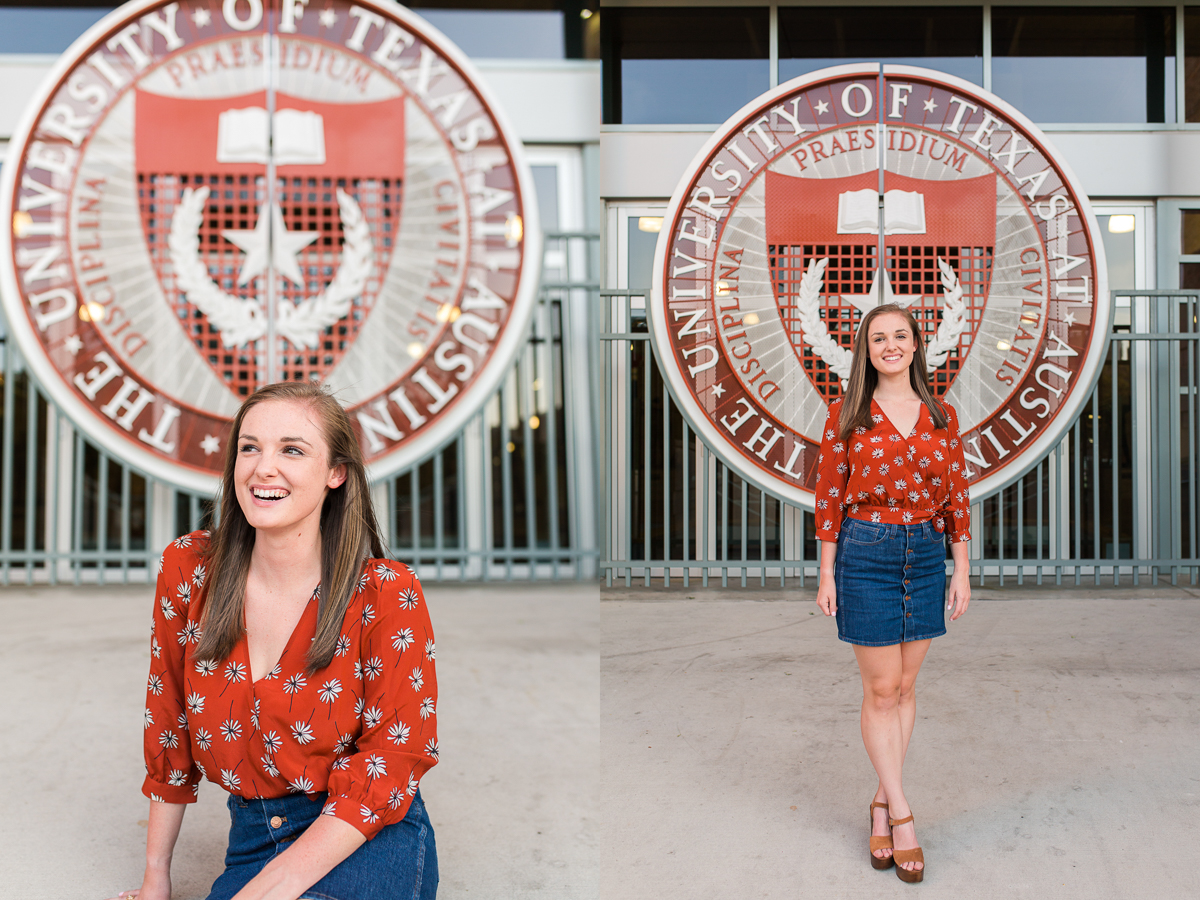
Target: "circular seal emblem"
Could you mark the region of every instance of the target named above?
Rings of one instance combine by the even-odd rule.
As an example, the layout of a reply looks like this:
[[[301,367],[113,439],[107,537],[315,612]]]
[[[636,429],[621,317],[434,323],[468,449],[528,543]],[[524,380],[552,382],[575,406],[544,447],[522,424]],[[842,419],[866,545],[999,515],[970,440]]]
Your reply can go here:
[[[461,52],[428,24],[393,2],[326,0],[319,9],[303,0],[142,0],[120,7],[90,30],[62,57],[15,133],[3,171],[0,202],[8,219],[0,265],[5,310],[20,348],[48,393],[94,441],[152,475],[194,490],[215,490],[232,417],[243,399],[266,382],[323,381],[350,411],[373,474],[380,476],[412,464],[450,440],[491,393],[519,348],[536,296],[540,238],[528,169],[502,115]]]
[[[828,403],[845,389],[856,327],[867,309],[895,302],[913,312],[924,338],[931,385],[958,411],[971,490],[978,497],[1015,479],[1057,441],[1092,388],[1102,360],[1110,312],[1102,245],[1086,196],[1038,129],[1005,102],[960,79],[919,68],[856,64],[832,68],[789,82],[743,108],[710,139],[693,161],[672,198],[656,250],[650,320],[652,338],[673,395],[700,435],[739,475],[790,502],[812,509],[817,457]]]

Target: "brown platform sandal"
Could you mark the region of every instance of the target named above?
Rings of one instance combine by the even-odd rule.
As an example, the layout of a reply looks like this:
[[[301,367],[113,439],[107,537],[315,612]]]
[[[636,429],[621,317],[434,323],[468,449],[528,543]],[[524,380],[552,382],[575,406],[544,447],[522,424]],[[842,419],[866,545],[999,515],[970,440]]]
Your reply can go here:
[[[907,883],[917,883],[922,881],[925,869],[922,848],[919,846],[911,850],[893,849],[893,857],[898,878]],[[912,813],[907,817],[900,819],[893,819],[889,817],[889,825],[893,827],[913,821]],[[903,864],[910,862],[922,862],[922,869],[909,870],[904,868]]]
[[[883,870],[891,867],[894,863],[892,856],[880,858],[873,854],[877,850],[893,848],[891,835],[880,836],[870,835],[870,860],[874,869]],[[881,808],[888,809],[887,804],[872,801],[870,805],[870,826],[872,833],[874,828],[873,819],[873,812],[875,808]]]

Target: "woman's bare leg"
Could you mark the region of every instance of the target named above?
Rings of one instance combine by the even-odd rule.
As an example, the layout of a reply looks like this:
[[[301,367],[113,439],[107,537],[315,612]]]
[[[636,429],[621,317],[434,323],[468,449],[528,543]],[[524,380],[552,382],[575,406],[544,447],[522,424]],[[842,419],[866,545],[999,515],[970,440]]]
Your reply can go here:
[[[903,793],[902,776],[903,763],[915,721],[915,679],[931,642],[925,640],[884,647],[854,646],[863,682],[864,697],[861,720],[864,745],[879,777],[876,801],[888,803],[891,818],[904,818],[911,813]],[[892,830],[895,849],[911,849],[917,846],[912,822]],[[884,810],[875,810],[873,834],[887,834]],[[921,863],[908,863],[905,868],[921,868]],[[881,850],[875,855],[885,858],[891,853]]]

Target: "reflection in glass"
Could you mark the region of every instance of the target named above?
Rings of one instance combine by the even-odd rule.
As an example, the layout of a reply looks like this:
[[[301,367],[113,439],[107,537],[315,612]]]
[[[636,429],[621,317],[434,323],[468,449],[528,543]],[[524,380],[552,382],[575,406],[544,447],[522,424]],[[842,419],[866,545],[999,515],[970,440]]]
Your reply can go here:
[[[1188,7],[1185,11],[1184,21],[1185,39],[1185,65],[1184,72],[1185,122],[1200,122],[1200,8]]]
[[[69,47],[71,43],[116,6],[105,8],[89,8],[70,7],[48,8],[44,6],[10,7],[0,7],[0,53],[61,53]]]
[[[1035,121],[1059,123],[1119,123],[1173,122],[1175,118],[1175,29],[1173,8],[1036,8],[992,8],[992,89]]]
[[[627,268],[628,286],[630,290],[649,290],[652,285],[653,263],[658,234],[655,232],[644,230],[639,227],[640,219],[631,217],[628,221],[628,264]]]
[[[767,8],[605,8],[601,24],[601,53],[603,61],[603,119],[605,123],[648,124],[700,124],[721,122],[769,87],[769,25]]]
[[[1134,216],[1116,215],[1108,216],[1102,215],[1097,217],[1102,237],[1107,265],[1107,273],[1110,291],[1134,289],[1136,285],[1135,276],[1135,234],[1132,228],[1126,229],[1127,220],[1134,220]]]
[[[1200,210],[1183,209],[1181,213],[1181,243],[1180,252],[1185,255],[1193,255],[1200,254]]]
[[[922,66],[982,84],[982,10],[978,7],[786,7],[779,9],[779,82],[829,66],[865,62]]]
[[[561,59],[565,57],[563,12],[558,10],[474,9],[434,9],[414,7],[413,10],[453,41],[471,59],[502,58]]]

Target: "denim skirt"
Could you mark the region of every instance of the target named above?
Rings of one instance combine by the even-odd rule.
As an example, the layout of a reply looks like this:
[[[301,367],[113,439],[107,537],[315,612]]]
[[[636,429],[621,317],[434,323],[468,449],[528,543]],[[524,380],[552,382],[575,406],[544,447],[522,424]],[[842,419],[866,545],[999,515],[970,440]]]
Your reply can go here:
[[[839,533],[835,572],[838,635],[842,641],[865,646],[885,646],[945,635],[946,555],[944,536],[930,522],[911,524],[881,524],[846,518]]]
[[[300,900],[435,900],[438,872],[433,830],[418,791],[404,820],[384,827],[303,894]],[[325,792],[311,795],[296,794],[274,799],[246,799],[232,794],[227,802],[232,820],[224,873],[215,880],[207,900],[228,900],[258,874],[274,856],[286,849],[320,814],[326,799]],[[281,821],[280,827],[271,827],[275,817]]]

